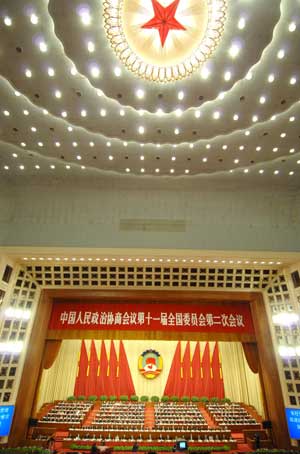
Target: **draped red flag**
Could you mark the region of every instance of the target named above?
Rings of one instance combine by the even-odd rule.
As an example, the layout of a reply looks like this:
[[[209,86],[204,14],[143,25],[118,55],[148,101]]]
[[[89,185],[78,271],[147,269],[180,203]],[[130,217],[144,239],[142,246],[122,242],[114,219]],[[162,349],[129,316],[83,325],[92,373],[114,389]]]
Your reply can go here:
[[[78,370],[76,380],[75,382],[74,393],[75,396],[84,395],[86,394],[86,384],[88,365],[88,357],[86,349],[85,343],[83,340],[81,343],[80,357],[78,363]]]
[[[195,348],[193,357],[192,362],[192,375],[193,385],[191,391],[191,396],[199,396],[204,395],[202,389],[202,382],[201,367],[200,344],[201,343],[197,342]]]
[[[164,396],[165,395],[171,396],[174,395],[178,396],[180,392],[181,386],[181,345],[180,341],[179,341],[176,348],[170,369],[167,381],[164,392]]]
[[[210,354],[209,343],[207,342],[205,346],[201,364],[203,389],[203,396],[209,397],[213,397],[211,395],[211,375],[210,358]]]
[[[218,345],[217,341],[215,344],[212,360],[213,383],[213,390],[214,396],[220,398],[224,398],[224,386],[222,373],[220,357]]]
[[[119,381],[120,387],[119,391],[120,395],[126,395],[130,396],[135,394],[135,390],[130,370],[126,354],[123,343],[122,339],[120,342],[119,351]]]
[[[108,374],[108,361],[106,349],[105,344],[105,343],[102,339],[101,345],[100,358],[98,370],[97,375],[97,394],[98,396],[103,395],[108,395],[110,394]]]
[[[87,396],[92,395],[97,395],[97,375],[99,362],[98,359],[94,340],[91,341],[90,351],[89,364],[87,372],[86,394]]]
[[[120,387],[119,376],[119,367],[115,348],[114,341],[111,341],[110,346],[109,364],[108,367],[108,378],[110,385],[110,394],[113,395],[119,396],[120,394],[120,390],[119,392]]]
[[[186,345],[181,368],[181,387],[180,396],[191,396],[191,387],[192,383],[191,374],[191,369],[190,348],[190,342],[188,341]]]

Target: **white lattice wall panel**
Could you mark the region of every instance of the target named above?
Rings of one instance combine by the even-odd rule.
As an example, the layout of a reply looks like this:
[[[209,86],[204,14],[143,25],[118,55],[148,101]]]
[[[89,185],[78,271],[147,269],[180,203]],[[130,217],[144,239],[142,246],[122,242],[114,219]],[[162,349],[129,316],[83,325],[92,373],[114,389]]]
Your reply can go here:
[[[201,289],[260,290],[266,288],[276,275],[279,270],[270,268],[208,267],[147,266],[99,265],[28,265],[26,269],[36,281],[40,285],[44,287],[111,288],[186,289]]]

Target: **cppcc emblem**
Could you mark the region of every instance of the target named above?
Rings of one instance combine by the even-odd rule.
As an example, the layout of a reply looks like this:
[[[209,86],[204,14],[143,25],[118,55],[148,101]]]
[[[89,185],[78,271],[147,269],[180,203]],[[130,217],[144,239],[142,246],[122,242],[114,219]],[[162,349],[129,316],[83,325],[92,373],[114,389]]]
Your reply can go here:
[[[163,361],[161,355],[155,350],[150,349],[145,351],[139,356],[138,363],[138,368],[140,372],[145,378],[149,379],[153,379],[157,377],[161,373],[163,366]]]

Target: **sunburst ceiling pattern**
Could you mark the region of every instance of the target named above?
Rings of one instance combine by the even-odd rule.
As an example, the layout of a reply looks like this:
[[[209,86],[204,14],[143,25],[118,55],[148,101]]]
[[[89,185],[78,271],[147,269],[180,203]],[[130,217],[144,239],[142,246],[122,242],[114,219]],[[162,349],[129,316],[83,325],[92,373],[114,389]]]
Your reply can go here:
[[[242,177],[270,181],[282,180],[287,186],[300,183],[299,121],[300,67],[299,62],[300,22],[300,0],[266,0],[259,2],[248,0],[227,0],[227,9],[223,35],[215,51],[190,77],[171,83],[150,82],[137,76],[127,69],[113,51],[104,29],[102,1],[57,0],[22,2],[15,0],[2,0],[0,7],[0,126],[0,173],[13,175],[66,173],[84,171],[86,175],[95,170],[99,173],[160,177],[226,175],[233,179]],[[133,5],[148,4],[144,11],[151,11],[151,0],[134,0]],[[150,28],[147,40],[158,39],[158,31]],[[162,4],[168,5],[169,1],[161,0]],[[151,17],[146,15],[145,24]]]

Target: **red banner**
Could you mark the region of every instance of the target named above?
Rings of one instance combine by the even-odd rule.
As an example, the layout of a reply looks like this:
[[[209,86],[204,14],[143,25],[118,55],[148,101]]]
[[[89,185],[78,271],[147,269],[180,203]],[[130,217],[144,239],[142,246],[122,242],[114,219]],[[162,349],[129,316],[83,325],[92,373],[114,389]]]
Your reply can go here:
[[[250,308],[248,303],[219,303],[194,305],[196,304],[170,304],[108,303],[88,303],[73,302],[62,303],[58,302],[53,304],[53,309],[48,329],[60,330],[65,329],[98,330],[110,329],[127,330],[152,330],[184,332],[196,332],[241,333],[254,334]]]

